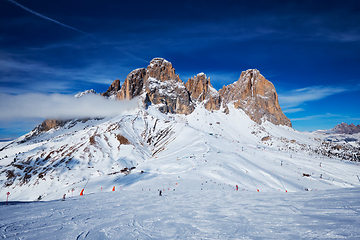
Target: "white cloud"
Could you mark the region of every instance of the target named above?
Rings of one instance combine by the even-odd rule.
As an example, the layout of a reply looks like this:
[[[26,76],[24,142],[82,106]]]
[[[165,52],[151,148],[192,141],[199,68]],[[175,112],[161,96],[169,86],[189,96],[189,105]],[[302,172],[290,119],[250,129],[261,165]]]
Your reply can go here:
[[[110,85],[115,79],[124,79],[133,68],[124,64],[117,62],[113,64],[109,64],[101,61],[97,61],[83,67],[75,68],[54,67],[42,62],[29,60],[25,60],[21,57],[8,56],[0,51],[0,75],[2,76],[0,79],[0,92],[14,94],[19,94],[32,92],[47,93],[51,92],[72,93],[74,90],[74,85],[85,84],[89,83],[104,84]],[[87,89],[78,89],[82,91]]]
[[[37,75],[42,74],[50,76],[53,78],[57,77],[57,78],[77,80],[81,80],[89,82],[100,83],[109,82],[109,77],[107,77],[113,73],[105,74],[101,73],[108,68],[106,64],[97,62],[90,65],[85,68],[79,69],[55,68],[41,62],[24,60],[20,61],[9,57],[1,56],[0,59],[0,72],[4,74],[13,73],[24,73],[33,75]],[[119,68],[116,72],[128,70],[123,68]]]
[[[309,87],[300,89],[293,90],[285,94],[279,94],[279,100],[281,105],[284,110],[284,111],[291,112],[296,112],[302,108],[295,108],[298,106],[306,102],[319,100],[335,94],[343,92],[348,91],[348,89],[340,87],[315,86],[311,86],[313,87]]]
[[[284,109],[283,112],[286,113],[293,113],[297,112],[306,111],[302,108],[286,108],[288,109]]]
[[[48,94],[50,95],[34,93],[21,95],[12,95],[0,93],[0,121],[5,121],[28,118],[38,118],[67,119],[76,118],[99,117],[103,117],[119,115],[136,108],[138,104],[138,99],[118,101],[106,99],[98,95],[90,94],[84,96],[80,98],[76,98],[68,95],[54,94]]]
[[[326,114],[314,115],[308,116],[297,118],[291,118],[291,121],[305,121],[317,119],[334,118],[350,118],[345,116],[335,114],[327,113]]]

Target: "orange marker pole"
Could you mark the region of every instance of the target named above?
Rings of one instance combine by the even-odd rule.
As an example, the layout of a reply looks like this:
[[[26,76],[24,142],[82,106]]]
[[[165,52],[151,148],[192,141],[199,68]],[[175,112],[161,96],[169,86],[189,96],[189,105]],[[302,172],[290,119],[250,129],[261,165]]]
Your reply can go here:
[[[7,195],[6,204],[7,206],[8,201],[8,197],[10,194],[10,192],[7,192],[6,195]]]

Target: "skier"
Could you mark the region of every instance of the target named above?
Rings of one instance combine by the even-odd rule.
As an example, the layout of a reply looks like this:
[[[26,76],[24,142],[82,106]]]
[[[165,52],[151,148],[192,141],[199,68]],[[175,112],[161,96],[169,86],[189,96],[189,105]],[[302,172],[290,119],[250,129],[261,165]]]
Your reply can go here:
[[[65,198],[66,194],[64,194],[62,200],[63,201],[65,201]]]
[[[159,193],[159,196],[162,196],[162,191],[160,189]]]

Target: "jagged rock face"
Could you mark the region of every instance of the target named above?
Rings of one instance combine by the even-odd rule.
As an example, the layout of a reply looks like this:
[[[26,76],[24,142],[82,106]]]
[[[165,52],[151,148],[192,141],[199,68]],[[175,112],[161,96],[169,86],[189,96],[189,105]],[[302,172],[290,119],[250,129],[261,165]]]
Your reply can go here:
[[[44,132],[56,127],[61,126],[62,126],[68,121],[63,120],[53,119],[48,119],[46,120],[45,120],[37,127],[40,132]]]
[[[196,75],[198,76],[191,77],[186,84],[186,88],[189,92],[191,96],[192,101],[196,102],[200,102],[204,104],[205,108],[210,111],[213,110],[219,110],[220,108],[220,96],[218,92],[212,86],[210,82],[210,78],[207,78],[205,74],[204,73],[200,73]]]
[[[154,58],[150,63],[146,70],[146,79],[144,89],[146,93],[145,101],[150,102],[154,104],[158,105],[159,110],[164,113],[183,114],[190,114],[195,109],[191,101],[189,92],[187,90],[184,83],[181,80],[178,75],[175,74],[175,70],[169,62],[164,59],[160,58]]]
[[[193,105],[190,99],[190,95],[185,86],[177,74],[175,74],[175,69],[173,68],[171,63],[161,58],[154,58],[146,69],[144,68],[136,69],[129,74],[117,95],[117,99],[131,99],[137,96],[144,95],[144,105],[155,104],[161,112],[165,113],[182,114],[190,114],[194,109]]]
[[[117,94],[117,99],[121,99],[119,100],[125,99],[129,100],[133,98],[134,97],[138,96],[142,93],[144,80],[146,74],[146,70],[144,68],[141,68],[134,70],[130,73],[129,73],[124,82],[120,90]]]
[[[145,106],[155,104],[162,113],[185,114],[189,114],[193,112],[194,108],[194,102],[203,104],[208,111],[219,110],[221,105],[225,113],[230,113],[227,104],[231,103],[237,108],[244,110],[254,122],[261,123],[264,119],[278,125],[292,126],[290,121],[283,113],[278,102],[278,97],[273,84],[264,78],[258,70],[248,70],[243,72],[237,82],[224,87],[218,92],[211,86],[210,79],[206,75],[202,73],[189,79],[185,85],[176,73],[171,63],[161,58],[153,58],[147,68],[140,68],[133,71],[128,75],[120,89],[118,82],[114,82],[107,92],[116,93],[117,99],[131,99],[138,96],[142,96]]]
[[[147,78],[155,78],[163,82],[163,81],[174,80],[180,82],[182,82],[178,75],[176,74],[175,73],[175,69],[173,68],[171,63],[166,60],[162,58],[153,58],[155,59],[151,60],[149,65],[146,70]]]
[[[284,115],[278,102],[278,97],[274,85],[263,77],[257,69],[251,69],[241,73],[241,75],[237,82],[224,87],[219,90],[222,101],[226,104],[233,103],[235,108],[244,110],[246,114],[248,114],[253,121],[260,123],[265,119],[277,125],[285,125],[291,127],[292,125],[290,120]]]
[[[120,80],[118,79],[116,80],[114,80],[112,84],[110,86],[107,91],[101,94],[103,96],[107,97],[116,96],[118,91],[120,90]]]
[[[360,125],[357,125],[357,126],[352,123],[349,125],[346,123],[341,123],[334,127],[334,129],[333,129],[335,133],[344,134],[352,134],[359,133],[360,131]]]

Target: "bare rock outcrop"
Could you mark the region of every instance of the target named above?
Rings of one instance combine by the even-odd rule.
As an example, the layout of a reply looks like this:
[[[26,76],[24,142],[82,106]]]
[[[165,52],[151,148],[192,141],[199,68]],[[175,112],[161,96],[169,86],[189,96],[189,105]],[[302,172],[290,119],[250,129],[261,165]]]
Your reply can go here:
[[[120,86],[120,80],[118,79],[116,80],[114,80],[112,84],[110,86],[107,91],[101,94],[101,95],[105,97],[116,98],[117,94],[121,87]]]
[[[157,106],[162,113],[185,114],[190,114],[194,109],[193,103],[191,101],[189,92],[186,89],[185,85],[181,80],[177,74],[175,74],[175,69],[173,68],[171,63],[162,58],[153,58],[147,68],[140,68],[133,71],[126,78],[120,90],[117,94],[117,99],[131,99],[138,96],[144,96],[143,100],[146,106],[153,104]]]
[[[159,110],[164,113],[189,114],[194,111],[194,106],[190,99],[190,95],[186,88],[184,83],[175,72],[175,70],[172,66],[172,64],[164,59],[160,58],[154,58],[150,63],[146,70],[146,80],[144,86],[144,91],[146,95],[145,101],[151,102],[153,104],[158,105]]]
[[[140,69],[136,69],[129,73],[124,82],[120,90],[117,94],[117,99],[121,99],[119,100],[125,99],[129,100],[141,94],[143,89],[144,80],[146,73],[146,69],[144,68],[138,68]]]
[[[284,115],[278,102],[278,97],[274,85],[263,77],[258,70],[252,69],[242,72],[240,77],[237,82],[224,87],[217,92],[212,86],[209,79],[203,72],[193,77],[185,84],[176,73],[171,63],[162,58],[153,58],[147,68],[140,68],[133,71],[127,76],[121,88],[118,81],[114,81],[106,93],[113,96],[115,93],[117,99],[131,99],[138,96],[142,97],[145,106],[154,105],[163,113],[182,114],[189,114],[193,112],[195,104],[203,104],[208,111],[218,110],[222,107],[225,113],[229,113],[228,104],[234,104],[235,108],[242,109],[253,120],[258,123],[265,121],[269,121],[277,125],[281,125],[292,126],[290,120]]]
[[[215,90],[212,86],[210,82],[210,76],[208,79],[204,73],[200,73],[195,76],[189,79],[185,85],[191,96],[191,101],[196,102],[203,103],[206,109],[210,111],[213,110],[219,110],[220,108],[220,96],[217,90]]]
[[[222,101],[226,104],[233,103],[235,108],[242,109],[254,122],[261,123],[265,120],[269,121],[277,125],[285,125],[291,127],[292,125],[290,120],[286,117],[282,111],[278,101],[278,96],[273,84],[262,76],[258,70],[253,69],[242,72],[238,81],[222,88],[219,91]]]
[[[62,126],[68,121],[56,119],[46,119],[38,126],[38,130],[41,132],[44,132],[57,127],[60,126]]]

